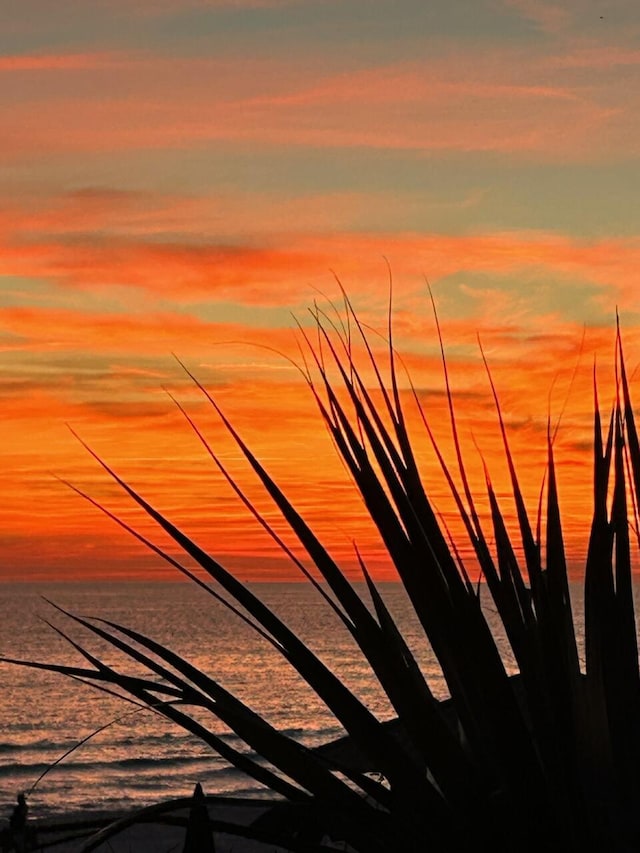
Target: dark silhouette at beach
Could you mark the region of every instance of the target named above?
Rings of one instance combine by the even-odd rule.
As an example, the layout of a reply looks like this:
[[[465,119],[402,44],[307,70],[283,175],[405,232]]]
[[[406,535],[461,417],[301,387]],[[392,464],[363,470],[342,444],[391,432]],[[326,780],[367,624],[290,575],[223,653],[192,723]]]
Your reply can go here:
[[[4,828],[0,834],[0,849],[4,852],[15,851],[15,853],[24,853],[35,848],[36,843],[35,828],[28,825],[28,813],[29,809],[25,794],[21,792],[17,796],[17,802],[9,819],[9,826]]]
[[[183,853],[215,853],[212,830],[210,823],[205,797],[201,784],[197,782],[193,794],[193,803],[189,815]]]

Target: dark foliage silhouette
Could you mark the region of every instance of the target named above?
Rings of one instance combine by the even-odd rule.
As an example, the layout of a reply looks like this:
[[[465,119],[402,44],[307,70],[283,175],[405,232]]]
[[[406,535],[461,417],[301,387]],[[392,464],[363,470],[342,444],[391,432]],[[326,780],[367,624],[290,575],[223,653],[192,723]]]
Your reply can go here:
[[[451,699],[438,702],[359,554],[358,558],[371,601],[365,601],[227,418],[214,397],[192,376],[304,549],[313,572],[295,558],[245,496],[187,412],[183,413],[214,464],[326,601],[336,619],[350,632],[398,716],[392,724],[379,721],[339,677],[245,585],[155,508],[92,451],[94,458],[124,491],[203,571],[197,575],[85,494],[92,503],[216,599],[222,600],[293,666],[330,709],[346,732],[354,761],[338,748],[309,749],[283,734],[210,676],[151,638],[116,622],[59,611],[75,624],[124,653],[146,677],[108,665],[67,634],[63,634],[85,659],[84,666],[12,661],[61,673],[118,691],[180,725],[274,794],[272,806],[252,828],[225,825],[223,830],[261,838],[291,850],[321,851],[332,838],[361,853],[408,851],[622,851],[640,849],[640,682],[632,584],[630,531],[640,496],[640,451],[619,330],[617,336],[616,398],[604,429],[595,392],[593,436],[593,511],[584,578],[586,663],[581,668],[571,607],[552,438],[549,434],[544,521],[532,521],[525,506],[496,392],[492,385],[520,534],[512,537],[488,475],[486,483],[491,522],[483,528],[462,462],[452,398],[447,389],[461,491],[442,455],[440,461],[478,565],[517,663],[518,675],[509,677],[480,603],[480,586],[473,583],[441,525],[418,467],[403,408],[389,324],[388,381],[348,300],[343,326],[316,310],[317,344],[306,338],[309,364],[302,371],[322,420],[358,489],[442,669]],[[368,387],[354,356],[354,335],[377,379],[375,388]],[[218,719],[235,732],[250,749],[240,752],[215,733]],[[110,836],[105,829],[84,847],[89,851]]]

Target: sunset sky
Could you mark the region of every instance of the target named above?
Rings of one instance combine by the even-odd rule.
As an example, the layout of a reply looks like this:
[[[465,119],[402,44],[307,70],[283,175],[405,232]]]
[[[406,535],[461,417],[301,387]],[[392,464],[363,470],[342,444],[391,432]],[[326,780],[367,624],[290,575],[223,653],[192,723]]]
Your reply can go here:
[[[353,538],[381,577],[387,574],[384,557],[322,426],[300,374],[277,350],[297,358],[295,319],[310,326],[307,306],[339,297],[336,273],[366,324],[385,334],[389,263],[393,275],[395,340],[445,451],[449,445],[428,280],[438,306],[472,481],[482,497],[480,447],[500,491],[505,481],[495,420],[476,340],[479,333],[493,370],[530,505],[534,510],[544,470],[546,420],[565,410],[557,441],[562,506],[573,567],[578,566],[588,528],[591,371],[596,357],[603,403],[609,405],[616,305],[620,312],[630,371],[640,360],[640,16],[633,0],[446,0],[26,0],[3,7],[0,37],[0,423],[0,578],[21,579],[169,576],[156,559],[56,479],[67,478],[118,513],[148,529],[67,429],[67,422],[124,477],[244,578],[296,577],[211,465],[164,388],[179,397],[268,518],[277,518],[216,418],[171,355],[175,352],[208,387],[249,443],[344,563],[351,563]],[[449,503],[425,436],[413,415],[415,442],[430,492],[446,515]]]

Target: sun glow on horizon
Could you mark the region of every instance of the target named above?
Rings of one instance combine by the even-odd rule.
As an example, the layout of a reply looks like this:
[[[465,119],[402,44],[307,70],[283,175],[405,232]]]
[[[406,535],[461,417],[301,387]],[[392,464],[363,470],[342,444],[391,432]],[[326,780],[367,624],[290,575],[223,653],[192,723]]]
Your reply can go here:
[[[158,543],[167,544],[78,443],[65,421],[124,479],[242,579],[297,580],[299,573],[232,491],[163,387],[167,387],[198,425],[234,479],[278,533],[296,550],[291,534],[209,403],[170,357],[155,360],[156,369],[128,366],[122,356],[111,360],[108,375],[96,355],[96,366],[80,365],[89,374],[48,395],[43,388],[29,388],[25,404],[9,411],[3,425],[5,445],[11,439],[13,468],[2,485],[12,499],[1,502],[0,521],[14,535],[3,573],[5,579],[170,577],[172,570],[55,478],[62,477]],[[393,580],[395,573],[352,482],[337,455],[304,378],[283,354],[242,344],[211,345],[202,356],[188,359],[189,367],[210,391],[253,452],[352,577],[359,578],[354,541],[376,577]],[[567,545],[573,573],[578,572],[586,550],[591,504],[592,424],[593,415],[592,354],[598,352],[598,378],[605,407],[613,373],[612,329],[573,329],[542,338],[488,327],[478,331],[496,385],[517,470],[533,518],[546,472],[547,421],[558,427],[554,444]],[[399,311],[394,340],[398,353],[402,398],[427,492],[471,567],[470,548],[414,399],[414,393],[460,488],[434,320]],[[488,520],[484,463],[507,519],[514,524],[514,510],[494,403],[472,328],[457,324],[458,340],[450,340],[445,322],[447,361],[465,465],[481,514]],[[292,328],[277,335],[270,329],[264,339],[287,346],[291,358],[303,364],[295,342],[305,342]],[[387,354],[381,317],[380,334],[369,333],[373,348],[388,383]],[[385,406],[364,352],[357,359],[381,412]],[[53,358],[46,368],[61,373]],[[632,333],[628,354],[638,347]],[[311,327],[304,332],[314,341]],[[262,333],[253,332],[257,344]]]

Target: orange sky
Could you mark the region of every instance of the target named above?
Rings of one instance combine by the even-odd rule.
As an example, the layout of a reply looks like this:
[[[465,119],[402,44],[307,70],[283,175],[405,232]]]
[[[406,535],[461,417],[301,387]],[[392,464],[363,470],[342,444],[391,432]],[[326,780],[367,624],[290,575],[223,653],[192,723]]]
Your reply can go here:
[[[29,0],[8,12],[0,72],[0,365],[2,480],[0,484],[1,579],[168,576],[157,560],[54,479],[60,475],[148,529],[70,434],[66,422],[142,493],[246,578],[296,577],[208,461],[163,388],[168,387],[196,417],[234,474],[272,520],[277,518],[221,426],[170,355],[176,352],[210,389],[241,433],[344,564],[353,565],[352,539],[382,576],[389,568],[297,371],[272,349],[297,357],[294,316],[309,327],[308,305],[340,297],[332,272],[342,280],[364,322],[385,333],[388,259],[393,272],[395,339],[443,448],[450,449],[437,344],[425,278],[433,286],[447,347],[466,458],[480,499],[484,492],[476,441],[486,458],[499,492],[504,492],[504,469],[494,412],[476,341],[479,332],[496,380],[530,506],[534,509],[544,469],[546,421],[566,407],[557,441],[560,492],[572,567],[578,571],[588,532],[592,364],[597,356],[603,402],[611,400],[615,310],[620,310],[630,371],[640,360],[638,168],[640,66],[635,9],[629,2],[504,2],[367,4],[364,0],[230,2],[99,3],[91,12],[73,0]],[[407,406],[426,482],[439,509],[449,518],[452,506],[407,392]]]

